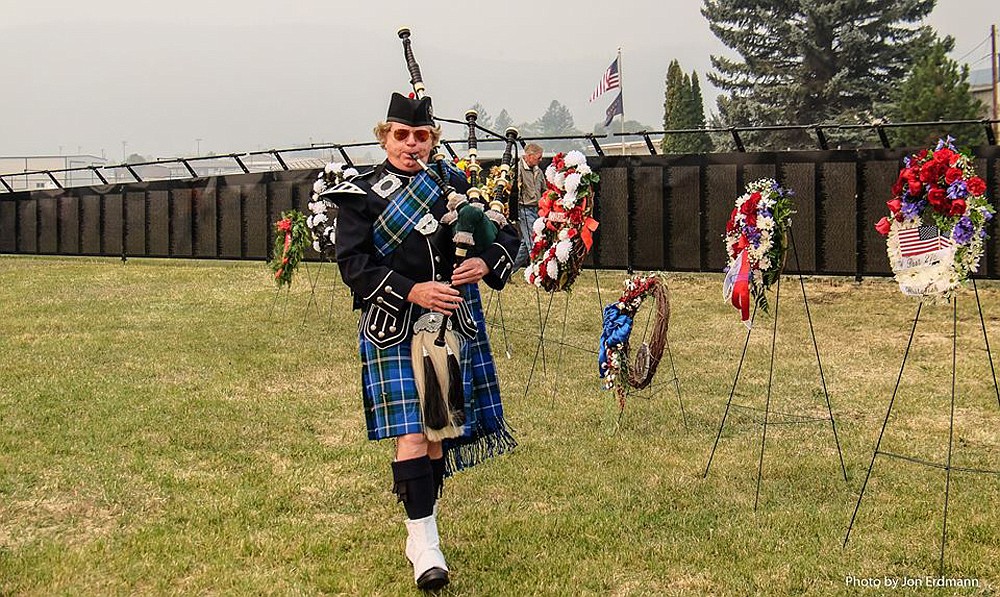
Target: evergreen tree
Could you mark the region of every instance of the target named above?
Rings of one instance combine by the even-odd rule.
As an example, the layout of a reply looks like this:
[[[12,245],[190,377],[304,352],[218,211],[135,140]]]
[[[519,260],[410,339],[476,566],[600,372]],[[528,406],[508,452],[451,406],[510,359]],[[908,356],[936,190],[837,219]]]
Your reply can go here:
[[[573,116],[568,108],[556,100],[552,100],[546,112],[534,124],[533,131],[540,136],[581,135],[580,131],[575,128]],[[551,151],[566,151],[581,148],[581,142],[574,140],[553,140],[538,143],[545,149]]]
[[[478,125],[492,130],[493,122],[489,113],[481,103],[477,102],[469,109],[475,110],[477,113],[477,123]]]
[[[538,136],[542,135],[541,131],[537,127],[537,121],[533,122],[524,122],[514,125],[519,130],[519,137]]]
[[[700,87],[699,79],[696,71],[692,71],[688,108],[690,128],[704,129],[706,126],[706,120],[704,110],[704,102]],[[698,134],[689,135],[690,144],[689,151],[692,153],[711,153],[714,149],[714,144],[708,133],[700,133]]]
[[[703,103],[697,73],[693,71],[690,76],[683,73],[678,61],[674,59],[668,68],[666,83],[664,110],[664,130],[674,130],[705,129],[705,119]],[[660,146],[664,153],[701,153],[713,151],[713,143],[707,133],[687,133],[683,134],[665,134]]]
[[[680,115],[683,109],[684,97],[686,93],[686,86],[684,82],[684,76],[678,60],[674,59],[670,64],[667,71],[665,87],[664,115],[663,126],[664,130],[676,130],[683,127],[679,125]],[[679,153],[679,145],[684,135],[665,134],[661,142],[661,148],[664,153]]]
[[[513,121],[506,109],[502,109],[500,113],[494,121],[494,131],[504,135],[504,131],[512,125]]]
[[[741,56],[741,61],[712,55],[713,70],[708,79],[725,93],[717,102],[724,123],[745,126],[835,122],[843,124],[872,121],[874,107],[890,98],[892,87],[908,73],[920,48],[929,45],[935,37],[929,26],[912,26],[931,13],[937,0],[805,0],[777,2],[770,0],[705,0],[702,12],[715,36]],[[768,141],[770,146],[815,147],[815,141],[808,130],[782,132],[767,139],[746,135],[748,144],[759,145]]]
[[[983,109],[982,102],[970,94],[968,78],[969,68],[966,64],[960,68],[956,61],[948,58],[947,53],[952,44],[950,38],[934,43],[918,60],[910,74],[895,91],[889,113],[893,122],[923,122],[979,119]],[[926,128],[920,127],[892,129],[893,144],[897,146],[914,147],[926,146],[949,134],[956,138],[960,145],[976,144],[984,141],[983,127],[974,125]]]
[[[552,100],[547,110],[539,119],[536,124],[536,128],[542,135],[569,135],[578,133],[574,125],[574,120],[572,115],[568,108],[556,100]]]

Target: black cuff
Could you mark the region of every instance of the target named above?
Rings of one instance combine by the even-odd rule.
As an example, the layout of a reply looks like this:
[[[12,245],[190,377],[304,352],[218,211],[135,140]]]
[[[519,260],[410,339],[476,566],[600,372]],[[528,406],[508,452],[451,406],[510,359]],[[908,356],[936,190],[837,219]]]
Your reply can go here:
[[[427,455],[418,458],[392,462],[392,467],[394,483],[393,491],[398,497],[398,501],[402,502],[409,518],[415,520],[429,516],[433,513],[433,507],[436,500],[436,489],[431,461]]]

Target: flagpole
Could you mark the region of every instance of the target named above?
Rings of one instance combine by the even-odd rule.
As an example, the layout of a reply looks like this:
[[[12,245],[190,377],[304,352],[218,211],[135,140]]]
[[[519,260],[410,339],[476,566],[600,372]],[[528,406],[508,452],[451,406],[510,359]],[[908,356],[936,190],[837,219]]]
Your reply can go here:
[[[624,82],[623,75],[623,71],[621,59],[622,53],[619,45],[617,55],[619,74],[619,95],[621,100],[622,106],[621,123],[620,130],[622,134],[621,139],[621,145],[622,155],[625,156],[625,145],[624,128],[625,116],[623,94]]]

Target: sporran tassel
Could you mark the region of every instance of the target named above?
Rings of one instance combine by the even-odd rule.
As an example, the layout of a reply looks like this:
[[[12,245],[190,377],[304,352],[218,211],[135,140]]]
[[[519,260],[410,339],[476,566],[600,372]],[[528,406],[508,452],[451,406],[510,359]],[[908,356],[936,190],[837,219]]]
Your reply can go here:
[[[449,414],[439,382],[433,361],[426,348],[422,347],[424,368],[424,394],[421,401],[423,409],[424,421],[425,426],[433,430],[441,430],[449,424]]]
[[[464,385],[461,372],[457,358],[449,345],[447,348],[447,359],[449,383],[448,384],[448,405],[456,425],[463,425],[465,421],[465,415],[464,408],[465,404],[464,395]]]

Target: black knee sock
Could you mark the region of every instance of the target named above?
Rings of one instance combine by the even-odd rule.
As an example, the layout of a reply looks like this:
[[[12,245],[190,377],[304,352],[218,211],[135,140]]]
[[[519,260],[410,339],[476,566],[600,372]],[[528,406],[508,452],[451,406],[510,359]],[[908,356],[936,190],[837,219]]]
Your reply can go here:
[[[392,462],[392,467],[394,484],[392,489],[404,506],[408,517],[412,520],[423,518],[432,515],[435,498],[435,484],[431,460],[426,455],[418,458]]]
[[[435,487],[435,495],[440,498],[443,493],[443,489],[445,476],[445,461],[443,457],[436,459],[431,459],[430,462],[432,470]]]

